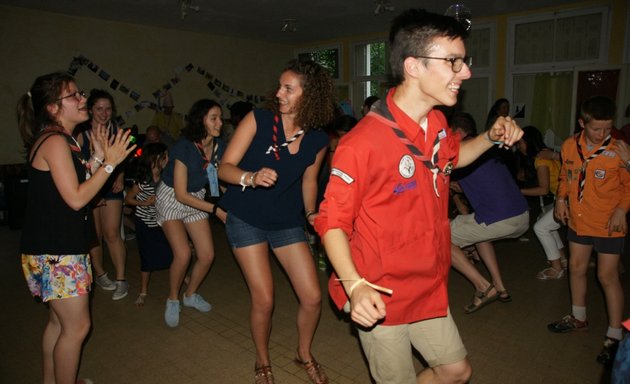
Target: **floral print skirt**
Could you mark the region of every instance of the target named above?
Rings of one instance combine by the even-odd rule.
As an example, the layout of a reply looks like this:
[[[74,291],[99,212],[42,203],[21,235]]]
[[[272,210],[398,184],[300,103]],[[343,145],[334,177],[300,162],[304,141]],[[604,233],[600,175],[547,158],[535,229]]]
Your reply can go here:
[[[30,291],[33,296],[40,299],[44,302],[56,299],[60,299],[74,297],[84,295],[89,293],[92,281],[92,275],[91,262],[89,254],[67,255],[32,255],[22,254],[22,269]]]

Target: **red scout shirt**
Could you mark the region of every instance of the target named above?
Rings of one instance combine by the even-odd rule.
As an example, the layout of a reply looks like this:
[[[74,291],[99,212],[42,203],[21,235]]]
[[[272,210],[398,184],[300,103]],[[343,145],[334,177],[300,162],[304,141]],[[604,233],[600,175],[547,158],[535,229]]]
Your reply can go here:
[[[562,164],[559,177],[558,198],[568,198],[569,210],[569,227],[581,236],[606,237],[625,237],[623,232],[614,232],[609,236],[606,226],[615,208],[620,207],[627,211],[630,207],[630,174],[620,158],[611,148],[617,140],[613,138],[604,152],[588,162],[586,173],[582,203],[578,201],[578,179],[582,163],[578,153],[575,137],[569,137],[563,144],[561,150]],[[587,150],[584,134],[580,134],[580,144],[583,149],[583,155],[585,160],[600,147],[596,145],[591,151]]]
[[[447,214],[449,178],[440,173],[437,181],[439,198],[433,189],[433,174],[422,162],[412,156],[409,150],[389,127],[371,113],[366,116],[346,135],[341,139],[332,162],[331,177],[314,225],[321,237],[330,229],[341,228],[349,238],[353,261],[359,274],[370,282],[394,290],[391,296],[383,295],[387,313],[384,325],[405,324],[426,319],[446,316],[448,303],[447,282],[451,259],[450,228]],[[407,137],[422,153],[431,155],[435,138],[441,137],[438,164],[442,170],[448,161],[458,162],[459,140],[450,132],[443,114],[435,109],[429,113],[426,139],[422,128],[394,104],[392,97],[396,89],[391,89],[386,100],[388,108]],[[329,282],[329,293],[340,309],[349,299],[334,273]]]

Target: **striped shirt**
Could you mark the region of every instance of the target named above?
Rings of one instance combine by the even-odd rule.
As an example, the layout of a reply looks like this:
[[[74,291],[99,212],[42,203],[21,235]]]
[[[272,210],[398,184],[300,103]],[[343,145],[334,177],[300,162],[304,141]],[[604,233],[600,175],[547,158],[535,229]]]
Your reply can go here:
[[[157,220],[157,214],[156,210],[155,205],[151,205],[147,206],[137,205],[135,211],[135,215],[145,223],[149,227],[158,227]],[[147,201],[150,197],[156,195],[156,189],[157,183],[153,182],[149,183],[145,182],[137,183],[139,191],[135,197],[135,199],[141,202]]]

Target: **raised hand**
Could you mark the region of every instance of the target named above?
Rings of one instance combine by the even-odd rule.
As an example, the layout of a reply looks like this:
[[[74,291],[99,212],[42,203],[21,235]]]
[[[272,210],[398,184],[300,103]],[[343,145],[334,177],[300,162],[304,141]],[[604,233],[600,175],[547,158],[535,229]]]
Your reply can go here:
[[[111,165],[116,166],[122,162],[136,148],[136,144],[131,145],[131,131],[120,129],[116,135],[111,137],[109,141],[106,141],[105,154],[105,158],[104,162]]]
[[[509,116],[505,117],[499,116],[488,132],[488,138],[494,142],[500,142],[500,146],[510,147],[520,140],[523,135],[523,131],[513,119]]]

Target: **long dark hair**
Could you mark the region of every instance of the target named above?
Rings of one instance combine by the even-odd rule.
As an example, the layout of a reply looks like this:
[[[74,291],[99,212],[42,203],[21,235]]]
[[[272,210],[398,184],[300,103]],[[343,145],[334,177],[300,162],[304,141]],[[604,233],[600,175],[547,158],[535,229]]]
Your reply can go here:
[[[59,98],[63,91],[71,83],[75,82],[75,79],[69,74],[62,72],[56,72],[43,75],[36,79],[28,92],[20,97],[16,107],[16,111],[18,126],[24,145],[25,150],[28,153],[42,130],[47,127],[52,126],[61,128],[61,123],[55,120],[46,107],[52,104],[56,104],[61,107],[61,101]]]
[[[204,117],[208,114],[209,110],[215,107],[219,107],[221,110],[221,105],[216,101],[209,99],[201,99],[193,104],[186,118],[186,124],[182,131],[182,136],[193,142],[198,143],[202,141],[207,135],[207,131],[204,124]]]
[[[144,183],[151,182],[153,174],[152,169],[158,162],[162,160],[167,152],[168,148],[165,144],[159,142],[155,143],[147,143],[142,149],[142,153],[136,164],[136,171],[133,179],[138,183]]]

